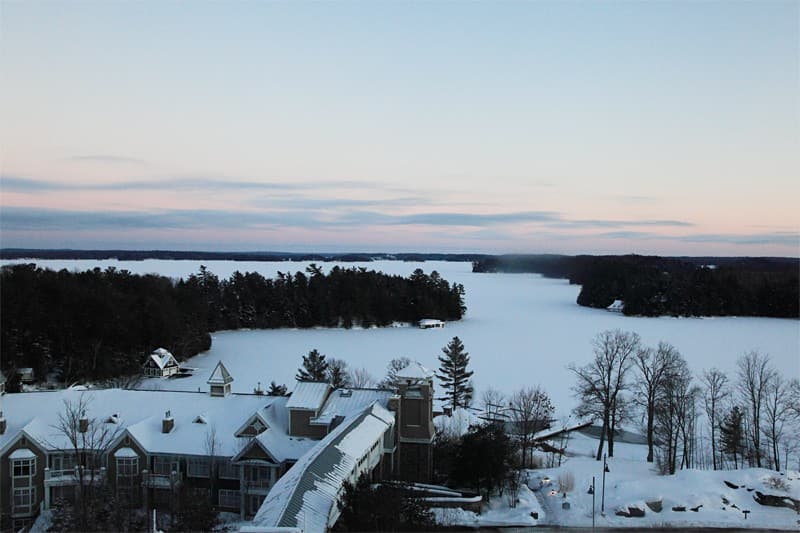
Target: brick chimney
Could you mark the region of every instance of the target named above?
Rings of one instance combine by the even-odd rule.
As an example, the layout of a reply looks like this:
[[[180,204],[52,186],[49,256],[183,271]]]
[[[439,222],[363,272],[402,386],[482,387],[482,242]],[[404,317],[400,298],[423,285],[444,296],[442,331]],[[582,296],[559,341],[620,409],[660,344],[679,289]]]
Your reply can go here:
[[[164,419],[162,421],[162,433],[170,433],[174,426],[174,420],[171,415],[171,411],[166,411]]]
[[[86,433],[88,430],[88,425],[89,423],[88,418],[85,411],[81,411],[81,417],[79,420],[79,431],[82,433]]]
[[[2,435],[5,433],[7,425],[6,419],[4,416],[2,411],[0,411],[0,435]]]

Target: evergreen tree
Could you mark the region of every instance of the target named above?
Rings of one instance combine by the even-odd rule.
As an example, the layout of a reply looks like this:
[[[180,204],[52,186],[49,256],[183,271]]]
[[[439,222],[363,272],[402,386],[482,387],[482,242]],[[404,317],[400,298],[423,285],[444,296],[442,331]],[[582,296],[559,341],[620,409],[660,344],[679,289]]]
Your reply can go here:
[[[298,371],[296,378],[297,381],[323,382],[328,382],[328,375],[329,363],[325,360],[326,356],[314,349],[309,352],[308,356],[303,356],[303,365]]]
[[[464,346],[461,340],[456,336],[442,349],[443,355],[439,356],[440,368],[436,376],[441,382],[445,395],[439,399],[448,401],[454,410],[459,407],[468,407],[472,399],[473,389],[470,379],[474,372],[466,370],[469,362],[469,353],[464,351]]]
[[[340,359],[331,359],[328,364],[328,381],[334,389],[342,388],[346,388],[351,386],[348,370],[347,363]]]
[[[720,447],[722,452],[731,455],[734,461],[734,468],[738,468],[737,458],[743,454],[744,448],[744,430],[743,428],[744,414],[738,406],[734,406],[725,416],[720,424]]]
[[[461,485],[471,487],[487,496],[491,495],[496,488],[501,488],[513,463],[515,450],[502,424],[489,424],[471,426],[467,434],[463,436],[461,442],[458,446],[451,476],[453,481]]]
[[[373,485],[368,474],[364,472],[358,479],[355,485],[345,481],[343,498],[338,505],[341,512],[340,517],[334,527],[334,531],[367,532],[429,531],[435,529],[434,517],[431,511],[418,502],[415,494],[402,484],[383,484]]]
[[[286,396],[288,392],[287,388],[285,384],[278,384],[274,381],[271,381],[270,386],[267,392],[268,396]]]

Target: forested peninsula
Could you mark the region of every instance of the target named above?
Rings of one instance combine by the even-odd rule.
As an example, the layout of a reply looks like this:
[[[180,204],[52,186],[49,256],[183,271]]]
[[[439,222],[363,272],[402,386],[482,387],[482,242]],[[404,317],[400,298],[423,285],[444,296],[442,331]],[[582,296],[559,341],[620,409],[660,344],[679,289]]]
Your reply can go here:
[[[166,347],[180,360],[211,348],[210,332],[246,328],[368,327],[389,325],[394,322],[414,322],[424,318],[459,320],[465,311],[463,286],[443,279],[436,271],[426,274],[419,268],[407,278],[360,268],[333,267],[327,274],[314,263],[303,272],[281,273],[271,279],[254,272],[234,272],[229,279],[220,279],[204,267],[186,279],[172,279],[158,275],[139,275],[113,268],[77,271],[42,269],[33,264],[15,264],[0,268],[0,308],[3,324],[0,334],[0,357],[4,374],[12,379],[18,368],[31,367],[39,379],[55,372],[61,382],[108,379],[138,373],[147,354],[159,346]]]
[[[627,315],[651,316],[754,316],[788,318],[800,318],[800,258],[773,258],[669,257],[629,255],[621,256],[505,255],[482,258],[473,262],[473,272],[497,272],[538,273],[548,277],[569,279],[570,283],[583,286],[576,301],[579,305],[597,308],[606,308],[616,300],[624,302],[623,313]]]

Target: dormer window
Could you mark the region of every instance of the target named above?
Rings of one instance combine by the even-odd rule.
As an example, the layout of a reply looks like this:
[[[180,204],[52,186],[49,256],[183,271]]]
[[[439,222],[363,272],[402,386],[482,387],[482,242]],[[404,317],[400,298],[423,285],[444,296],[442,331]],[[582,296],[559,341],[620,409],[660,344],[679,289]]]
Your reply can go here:
[[[206,424],[208,423],[207,420],[203,415],[198,415],[193,421],[193,423]]]
[[[236,437],[255,437],[270,428],[262,419],[259,415],[254,415],[235,433]]]

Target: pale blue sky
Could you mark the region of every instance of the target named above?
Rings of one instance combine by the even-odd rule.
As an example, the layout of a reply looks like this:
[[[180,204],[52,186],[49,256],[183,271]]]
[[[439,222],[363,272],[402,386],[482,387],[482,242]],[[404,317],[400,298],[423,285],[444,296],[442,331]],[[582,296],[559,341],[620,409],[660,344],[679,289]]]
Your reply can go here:
[[[0,246],[232,249],[423,250],[799,255],[800,141],[798,2],[586,2],[300,2],[194,3],[160,2],[0,2]]]

